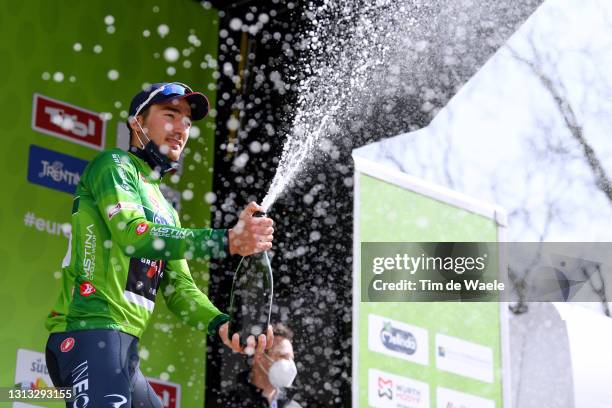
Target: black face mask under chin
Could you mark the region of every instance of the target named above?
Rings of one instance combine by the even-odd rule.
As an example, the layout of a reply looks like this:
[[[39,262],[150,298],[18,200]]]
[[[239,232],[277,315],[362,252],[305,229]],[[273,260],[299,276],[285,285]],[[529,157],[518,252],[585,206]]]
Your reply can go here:
[[[140,149],[134,146],[130,146],[130,152],[142,159],[155,171],[159,172],[161,178],[166,172],[171,174],[177,171],[179,164],[177,161],[173,161],[167,156],[160,151],[158,146],[150,140],[144,145],[144,149]]]

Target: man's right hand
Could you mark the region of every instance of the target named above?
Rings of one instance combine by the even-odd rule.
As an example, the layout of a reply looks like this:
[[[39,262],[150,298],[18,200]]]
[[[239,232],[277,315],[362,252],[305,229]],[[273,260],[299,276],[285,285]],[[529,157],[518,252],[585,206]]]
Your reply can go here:
[[[254,202],[251,202],[240,214],[238,223],[228,231],[229,241],[229,250],[232,255],[239,254],[237,255],[246,256],[265,251],[271,249],[274,229],[272,228],[273,223],[272,219],[265,217],[252,217],[255,212],[263,212],[263,208]]]

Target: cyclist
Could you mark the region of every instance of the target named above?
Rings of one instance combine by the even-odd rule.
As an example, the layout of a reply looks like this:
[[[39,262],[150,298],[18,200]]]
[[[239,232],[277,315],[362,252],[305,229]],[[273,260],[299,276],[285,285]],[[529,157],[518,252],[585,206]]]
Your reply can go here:
[[[237,333],[228,337],[228,316],[215,307],[196,286],[189,271],[187,260],[194,259],[224,258],[229,255],[248,255],[271,248],[273,237],[272,219],[252,217],[261,207],[252,201],[240,214],[238,223],[232,229],[182,228],[177,213],[160,192],[160,181],[165,174],[174,172],[187,142],[192,121],[204,119],[209,110],[208,98],[181,83],[156,83],[137,94],[131,102],[128,122],[131,138],[129,151],[114,149],[101,153],[88,164],[77,187],[72,208],[72,232],[68,250],[62,264],[62,291],[45,324],[51,333],[46,346],[46,357],[49,373],[55,386],[72,387],[75,401],[66,404],[71,407],[162,407],[161,403],[139,369],[138,342],[152,314],[159,289],[169,309],[185,323],[213,335],[219,335],[224,343],[236,352],[244,352]],[[272,345],[273,335],[270,327],[267,334],[248,338],[248,346],[261,353]]]

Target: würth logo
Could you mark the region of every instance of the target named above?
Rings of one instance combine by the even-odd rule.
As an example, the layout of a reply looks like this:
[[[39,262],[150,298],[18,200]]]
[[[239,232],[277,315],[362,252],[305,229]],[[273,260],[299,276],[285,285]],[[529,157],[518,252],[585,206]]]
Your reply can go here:
[[[106,122],[102,119],[100,114],[34,93],[33,106],[32,126],[34,130],[53,136],[54,136],[99,150],[104,150]]]

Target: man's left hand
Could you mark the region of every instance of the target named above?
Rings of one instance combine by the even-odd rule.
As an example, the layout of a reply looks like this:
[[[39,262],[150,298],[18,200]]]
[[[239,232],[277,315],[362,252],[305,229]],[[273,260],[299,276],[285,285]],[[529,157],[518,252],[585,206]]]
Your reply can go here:
[[[247,339],[247,346],[243,348],[240,344],[240,337],[238,333],[234,333],[230,342],[229,335],[229,322],[225,322],[219,329],[219,335],[225,345],[237,353],[250,355],[255,354],[260,354],[271,348],[274,342],[274,336],[272,326],[269,325],[266,334],[260,334],[257,338],[257,344],[254,336],[250,335]]]

